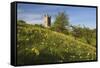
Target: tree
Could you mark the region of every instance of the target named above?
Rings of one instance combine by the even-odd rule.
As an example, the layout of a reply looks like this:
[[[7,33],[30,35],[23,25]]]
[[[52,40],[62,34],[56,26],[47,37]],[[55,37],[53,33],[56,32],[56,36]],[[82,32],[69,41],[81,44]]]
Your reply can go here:
[[[19,20],[16,22],[21,23],[25,23],[23,24],[27,23],[23,20]]]
[[[79,38],[83,36],[83,29],[84,28],[80,27],[80,25],[76,26],[71,26],[72,28],[72,35],[76,38],[74,39]]]
[[[95,40],[96,42],[96,29],[92,29],[85,27],[84,28],[84,37],[87,43],[95,46],[96,45]]]
[[[81,39],[82,41],[94,46],[96,46],[96,29],[91,29],[87,27],[83,26],[85,27],[77,26],[71,26],[72,28],[72,34],[75,38],[76,39]]]
[[[67,15],[63,12],[60,13],[58,13],[58,16],[57,14],[56,19],[53,26],[53,30],[57,31],[58,32],[63,32],[64,29],[65,31],[67,25],[68,27],[69,24],[69,20]]]

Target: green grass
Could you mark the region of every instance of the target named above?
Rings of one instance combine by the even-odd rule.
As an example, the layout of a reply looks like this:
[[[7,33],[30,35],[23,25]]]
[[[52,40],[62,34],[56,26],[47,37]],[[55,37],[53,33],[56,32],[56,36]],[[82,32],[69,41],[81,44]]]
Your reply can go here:
[[[25,24],[21,23],[23,24],[16,24],[18,25],[17,27],[18,31],[17,36],[17,64],[21,65],[24,64],[34,64],[49,63],[64,62],[81,61],[96,60],[96,48],[88,44],[82,42],[78,40],[75,40],[73,36],[66,35],[64,34],[49,30],[49,29],[38,27],[33,25]]]

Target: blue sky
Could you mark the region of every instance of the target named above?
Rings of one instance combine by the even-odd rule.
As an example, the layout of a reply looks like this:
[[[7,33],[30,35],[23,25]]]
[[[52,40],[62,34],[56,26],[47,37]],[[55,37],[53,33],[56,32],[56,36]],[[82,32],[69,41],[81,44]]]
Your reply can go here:
[[[43,19],[44,15],[47,14],[51,16],[51,21],[54,22],[56,17],[59,12],[65,12],[66,14],[67,16],[68,14],[70,24],[74,25],[78,25],[80,24],[81,26],[85,25],[86,27],[95,28],[96,26],[96,8],[84,7],[76,7],[72,6],[74,7],[70,6],[63,6],[49,5],[41,5],[37,4],[39,5],[35,4],[28,4],[18,3],[17,8],[17,19],[19,20],[23,20],[30,24],[43,24],[44,20]]]

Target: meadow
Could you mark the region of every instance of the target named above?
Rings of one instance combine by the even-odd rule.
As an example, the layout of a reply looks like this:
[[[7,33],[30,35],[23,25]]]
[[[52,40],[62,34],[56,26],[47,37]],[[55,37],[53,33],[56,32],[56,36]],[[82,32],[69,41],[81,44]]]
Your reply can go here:
[[[79,61],[87,61],[96,60],[96,47],[83,41],[82,42],[82,38],[76,39],[75,38],[73,35],[67,34],[67,35],[64,33],[58,32],[51,29],[38,26],[37,26],[30,24],[25,23],[17,22],[17,63],[18,65],[29,64],[35,64],[52,63],[57,63]]]

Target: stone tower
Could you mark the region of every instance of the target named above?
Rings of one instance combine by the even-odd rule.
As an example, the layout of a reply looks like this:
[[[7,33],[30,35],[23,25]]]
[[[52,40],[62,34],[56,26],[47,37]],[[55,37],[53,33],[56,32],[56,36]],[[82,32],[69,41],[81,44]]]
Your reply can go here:
[[[50,27],[51,25],[51,15],[50,17],[47,13],[45,16],[44,14],[44,26],[46,27]]]

